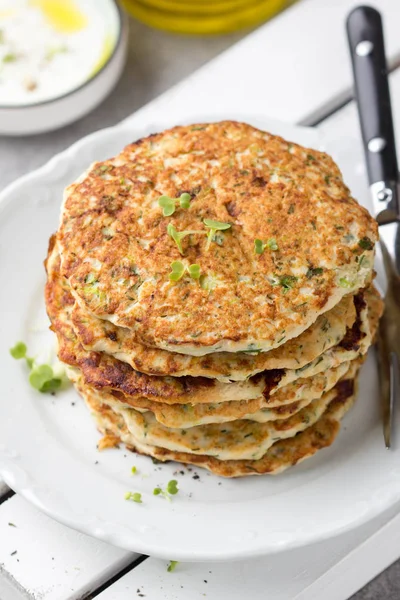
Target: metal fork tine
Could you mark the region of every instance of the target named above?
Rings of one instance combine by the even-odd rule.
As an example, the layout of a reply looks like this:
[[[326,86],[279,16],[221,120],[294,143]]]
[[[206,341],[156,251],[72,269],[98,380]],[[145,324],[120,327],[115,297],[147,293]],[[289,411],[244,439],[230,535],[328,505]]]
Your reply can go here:
[[[379,371],[380,395],[382,415],[383,421],[384,437],[386,448],[390,449],[391,445],[392,416],[393,402],[393,387],[391,379],[392,369],[385,337],[381,326],[378,331],[377,339],[378,371]]]
[[[391,420],[393,423],[394,408],[396,404],[398,405],[400,392],[399,388],[400,378],[400,366],[399,359],[398,355],[393,351],[390,355],[390,408]]]

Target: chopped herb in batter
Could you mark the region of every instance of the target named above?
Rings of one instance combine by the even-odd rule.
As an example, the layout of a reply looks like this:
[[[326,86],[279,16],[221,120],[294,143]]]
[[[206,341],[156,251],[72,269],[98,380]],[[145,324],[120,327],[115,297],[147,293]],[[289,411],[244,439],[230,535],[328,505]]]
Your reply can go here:
[[[358,243],[359,247],[360,247],[364,250],[371,250],[374,248],[374,244],[369,237],[365,236],[359,240]]]
[[[323,271],[323,268],[319,267],[315,268],[309,268],[306,274],[307,279],[311,279],[312,277],[322,275]]]
[[[340,278],[339,281],[339,285],[344,288],[351,288],[352,286],[351,282],[348,279],[344,278]]]
[[[286,275],[281,277],[280,276],[279,283],[283,288],[287,290],[292,289],[298,278],[296,276],[290,275]]]

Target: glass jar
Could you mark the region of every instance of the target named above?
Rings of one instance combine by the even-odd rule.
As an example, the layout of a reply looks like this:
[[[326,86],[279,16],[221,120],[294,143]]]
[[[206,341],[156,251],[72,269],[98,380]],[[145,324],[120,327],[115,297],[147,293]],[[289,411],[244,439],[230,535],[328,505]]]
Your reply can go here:
[[[284,8],[293,2],[293,0],[120,0],[126,9],[137,19],[153,27],[177,33],[196,34],[200,35],[209,34],[219,34],[231,32],[248,27],[254,26],[272,17]]]

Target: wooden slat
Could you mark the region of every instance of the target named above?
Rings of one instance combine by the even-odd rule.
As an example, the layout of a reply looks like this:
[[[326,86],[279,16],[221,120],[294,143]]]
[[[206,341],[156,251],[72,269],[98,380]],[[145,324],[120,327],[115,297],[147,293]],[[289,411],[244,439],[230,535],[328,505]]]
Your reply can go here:
[[[293,123],[309,123],[315,121],[351,97],[352,79],[345,34],[345,19],[350,10],[360,2],[356,0],[337,0],[330,2],[319,0],[302,0],[292,7],[245,38],[139,111],[131,118],[141,120],[151,118],[157,125],[157,116],[166,111],[178,119],[189,114],[216,113],[221,115],[254,113]],[[391,65],[398,64],[400,57],[400,39],[399,35],[400,7],[398,0],[379,0],[379,9],[383,12],[386,37],[387,52]]]
[[[335,539],[304,548],[278,555],[231,563],[179,563],[173,573],[167,571],[167,562],[149,558],[98,596],[98,600],[123,600],[140,597],[140,593],[152,600],[172,599],[177,600],[197,600],[203,596],[210,600],[220,600],[228,596],[230,600],[264,600],[268,598],[276,600],[347,600],[347,589],[357,589],[377,574],[376,568],[370,568],[374,559],[374,546],[370,544],[363,552],[364,564],[359,561],[356,553],[352,554],[356,548],[371,538],[381,526],[391,521],[389,529],[392,533],[393,542],[400,534],[400,516],[396,517],[395,522],[390,519],[399,511],[399,506],[365,527]],[[321,578],[332,586],[332,595],[325,597],[324,587],[315,587],[318,593],[309,594],[308,589]],[[387,565],[400,555],[398,544],[392,543],[385,555]],[[347,574],[346,586],[341,586],[341,576]],[[332,568],[337,575],[333,586],[331,572]],[[382,569],[385,565],[385,561],[376,561]]]
[[[18,590],[25,590],[26,597],[37,600],[71,600],[79,598],[108,580],[134,560],[138,555],[119,549],[63,526],[37,510],[19,496],[17,494],[0,505],[0,597],[3,600],[8,596],[18,598]]]

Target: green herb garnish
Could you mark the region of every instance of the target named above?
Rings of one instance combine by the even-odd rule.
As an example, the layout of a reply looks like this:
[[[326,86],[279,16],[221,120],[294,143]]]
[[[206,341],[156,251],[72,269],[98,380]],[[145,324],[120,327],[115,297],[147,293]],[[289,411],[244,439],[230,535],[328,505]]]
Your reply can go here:
[[[51,393],[60,388],[63,382],[63,373],[58,374],[53,367],[47,364],[37,365],[34,358],[27,356],[27,346],[22,342],[18,342],[10,351],[11,356],[16,360],[25,359],[27,365],[30,370],[29,378],[29,382],[32,387],[42,393]]]
[[[175,282],[179,281],[187,271],[192,279],[200,279],[201,269],[199,264],[192,264],[188,266],[180,261],[174,261],[171,265],[171,272],[169,275],[169,280]]]
[[[169,236],[173,239],[177,246],[180,253],[183,255],[182,240],[187,236],[193,234],[200,234],[204,235],[206,233],[203,231],[185,231],[179,232],[173,224],[169,223],[167,228],[167,232]]]
[[[259,239],[255,239],[254,244],[254,252],[257,254],[262,254],[266,248],[270,249],[272,251],[277,251],[279,248],[275,238],[271,238],[265,243]]]
[[[198,264],[191,264],[187,269],[189,274],[192,279],[194,279],[198,280],[200,277],[201,272],[200,265]]]
[[[229,229],[232,225],[229,223],[221,222],[210,219],[204,219],[203,221],[206,227],[209,228],[209,232],[207,234],[207,240],[208,238],[206,249],[207,250],[209,249],[211,242],[217,230],[218,231],[223,231]]]
[[[178,282],[183,276],[185,272],[185,265],[181,262],[179,261],[175,261],[171,263],[171,272],[169,276],[170,281]]]
[[[180,195],[178,199],[174,198],[170,198],[169,196],[164,195],[159,198],[158,202],[159,206],[163,209],[163,216],[169,216],[173,215],[178,205],[182,208],[186,209],[190,207],[190,203],[191,197],[189,193],[185,192]]]
[[[142,503],[142,497],[141,493],[135,492],[126,492],[124,496],[125,500],[129,500],[138,503]]]
[[[323,268],[319,267],[315,267],[317,268],[309,268],[306,274],[307,279],[310,279],[315,276],[322,275],[323,271]]]
[[[178,561],[175,561],[171,560],[167,568],[168,573],[169,572],[173,572],[175,569],[178,563]]]
[[[370,238],[366,236],[365,236],[358,241],[359,248],[360,247],[364,250],[371,250],[374,248],[374,244]]]
[[[178,484],[177,480],[170,480],[167,485],[167,492],[172,495],[174,495],[178,493]]]
[[[179,492],[178,484],[177,480],[170,480],[167,485],[165,489],[160,488],[162,487],[157,486],[153,491],[153,495],[157,496],[160,495],[162,496],[169,501],[171,501],[170,495],[175,495]]]
[[[22,342],[17,342],[14,347],[10,349],[10,353],[13,358],[17,360],[24,358],[26,358],[27,348],[26,344]]]

